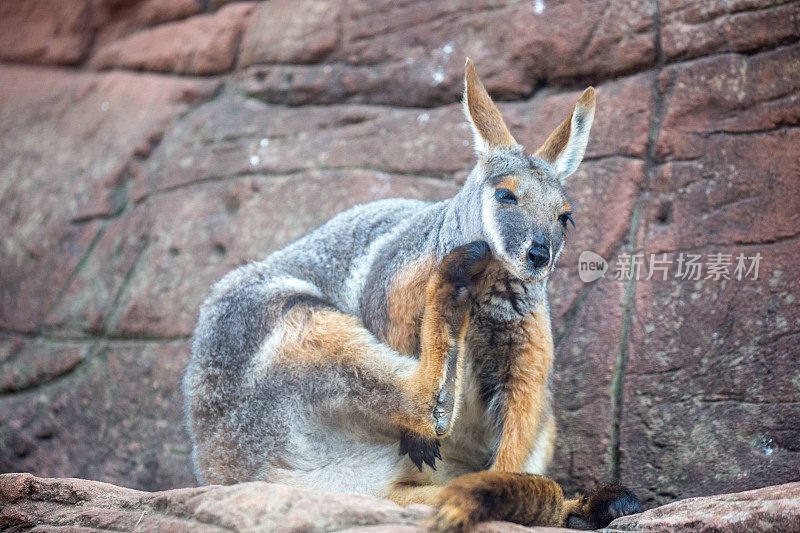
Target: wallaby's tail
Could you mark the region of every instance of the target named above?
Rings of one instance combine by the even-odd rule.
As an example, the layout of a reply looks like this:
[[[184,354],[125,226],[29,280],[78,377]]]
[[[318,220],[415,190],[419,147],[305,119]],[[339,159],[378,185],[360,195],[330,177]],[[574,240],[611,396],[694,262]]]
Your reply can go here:
[[[640,501],[632,491],[617,484],[607,485],[596,490],[587,496],[572,500],[565,500],[560,486],[554,481],[545,477],[531,474],[482,471],[457,478],[444,487],[438,497],[437,512],[429,525],[432,531],[447,533],[460,533],[470,530],[476,523],[492,520],[504,520],[527,526],[577,527],[583,529],[593,529],[605,527],[616,517],[640,512]]]

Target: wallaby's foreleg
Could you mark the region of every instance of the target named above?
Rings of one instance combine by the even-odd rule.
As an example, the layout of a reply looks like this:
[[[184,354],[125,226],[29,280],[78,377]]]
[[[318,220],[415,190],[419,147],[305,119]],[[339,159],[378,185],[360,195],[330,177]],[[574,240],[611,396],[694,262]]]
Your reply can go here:
[[[463,366],[463,342],[469,319],[469,286],[483,273],[490,258],[489,245],[481,240],[457,248],[449,253],[434,270],[426,288],[426,301],[421,330],[421,352],[419,366],[404,384],[417,407],[416,411],[427,413],[427,418],[412,416],[398,422],[406,429],[401,438],[401,454],[407,453],[420,470],[423,461],[434,468],[434,457],[440,458],[437,438],[446,434],[451,427],[457,400]]]
[[[545,477],[531,474],[482,471],[457,478],[444,487],[435,498],[437,510],[429,526],[432,531],[453,533],[466,531],[479,522],[493,520],[504,520],[531,527],[536,526],[564,527],[568,525],[589,529],[604,528],[615,518],[639,512],[640,508],[639,500],[633,492],[618,484],[606,485],[583,497],[569,500],[565,499],[561,487],[554,481]]]
[[[449,428],[449,419],[444,416],[435,416],[444,413],[451,415],[455,404],[455,387],[461,368],[460,353],[468,322],[469,306],[469,287],[483,272],[490,258],[488,245],[481,240],[457,248],[447,255],[433,273],[426,287],[426,301],[421,330],[421,353],[419,366],[414,374],[409,378],[407,386],[420,397],[420,401],[432,407],[431,411],[436,420],[435,435],[443,435]],[[427,434],[427,430],[421,430],[421,434]]]
[[[524,470],[526,460],[531,454],[543,415],[547,408],[547,381],[553,362],[554,349],[549,316],[546,306],[542,305],[524,322],[525,342],[515,348],[517,352],[509,355],[513,362],[509,378],[505,385],[501,413],[503,429],[500,443],[496,452],[492,469],[505,472],[519,472]]]

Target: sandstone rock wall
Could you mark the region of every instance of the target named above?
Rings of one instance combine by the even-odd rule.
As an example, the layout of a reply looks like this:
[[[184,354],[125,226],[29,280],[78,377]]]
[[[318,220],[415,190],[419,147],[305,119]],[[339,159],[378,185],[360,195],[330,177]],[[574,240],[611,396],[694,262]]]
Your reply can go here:
[[[518,140],[531,150],[544,140],[588,83],[598,87],[598,111],[585,162],[569,184],[577,224],[550,288],[558,358],[555,380],[560,436],[552,474],[570,489],[618,476],[654,505],[687,496],[746,489],[798,479],[800,468],[800,68],[800,1],[614,0],[449,0],[440,2],[363,0],[271,0],[257,3],[216,0],[31,0],[0,4],[0,378],[0,471],[29,471],[42,476],[80,476],[151,491],[193,485],[178,386],[196,313],[209,285],[234,266],[264,256],[354,204],[395,195],[436,200],[454,194],[473,162],[459,103],[464,57],[471,56]],[[615,265],[626,253],[665,254],[670,261],[682,254],[762,254],[758,280],[685,280],[673,277],[618,281],[612,274],[586,285],[578,279],[578,255],[592,249]]]

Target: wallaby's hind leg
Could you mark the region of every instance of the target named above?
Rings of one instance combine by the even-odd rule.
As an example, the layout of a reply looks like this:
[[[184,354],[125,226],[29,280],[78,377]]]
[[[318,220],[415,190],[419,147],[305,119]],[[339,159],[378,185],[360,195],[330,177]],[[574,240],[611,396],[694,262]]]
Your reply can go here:
[[[534,474],[482,471],[457,478],[442,489],[436,500],[437,511],[430,525],[431,530],[444,533],[458,533],[466,531],[479,522],[491,520],[504,520],[531,527],[538,526],[564,527],[568,525],[582,529],[596,529],[606,527],[614,518],[640,512],[640,504],[637,496],[630,490],[618,484],[606,485],[581,498],[565,500],[561,487],[551,479]]]
[[[412,483],[403,482],[399,482],[394,484],[389,493],[388,498],[399,505],[423,504],[432,506],[436,505],[439,495],[444,487],[433,485],[416,485]]]
[[[487,243],[479,242],[459,247],[445,257],[432,274],[426,289],[426,306],[422,328],[420,361],[399,354],[375,338],[356,317],[330,307],[298,305],[281,317],[252,359],[243,386],[253,392],[252,397],[268,396],[259,388],[277,389],[270,396],[290,405],[337,405],[345,411],[357,411],[362,418],[373,420],[369,426],[401,428],[403,449],[421,470],[422,462],[433,466],[438,453],[436,438],[450,428],[461,366],[458,340],[463,337],[469,313],[468,288],[489,262],[489,249]],[[274,464],[301,462],[301,457],[288,457],[263,457]],[[264,434],[272,435],[271,428],[264,428]],[[303,423],[294,418],[288,424]]]

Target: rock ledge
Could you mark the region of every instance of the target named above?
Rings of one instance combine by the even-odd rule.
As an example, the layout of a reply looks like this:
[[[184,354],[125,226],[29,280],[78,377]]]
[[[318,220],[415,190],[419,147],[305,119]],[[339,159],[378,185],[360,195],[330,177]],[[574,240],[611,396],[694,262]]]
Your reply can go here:
[[[21,530],[44,525],[47,530],[180,531],[398,531],[411,532],[424,530],[422,525],[431,512],[431,507],[419,505],[402,508],[389,501],[367,496],[329,493],[260,482],[243,483],[231,486],[210,486],[153,492],[144,492],[100,482],[69,478],[38,478],[30,474],[2,474],[0,478],[0,529]],[[610,531],[800,531],[800,481],[741,493],[688,499],[617,520],[610,525]],[[527,531],[569,531],[556,528],[527,528],[504,522],[482,524],[478,529],[482,532]]]

